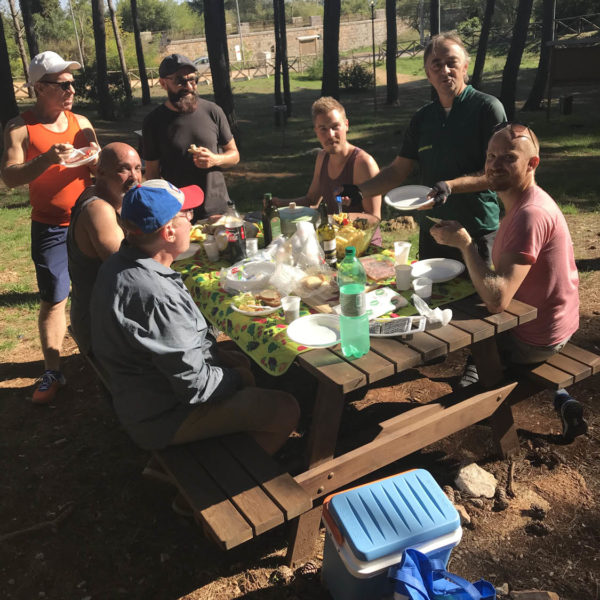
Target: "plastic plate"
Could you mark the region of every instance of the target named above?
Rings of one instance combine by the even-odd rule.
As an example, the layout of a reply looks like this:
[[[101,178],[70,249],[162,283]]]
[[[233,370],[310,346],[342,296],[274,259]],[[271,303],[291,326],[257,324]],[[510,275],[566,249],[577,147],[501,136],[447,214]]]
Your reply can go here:
[[[437,283],[449,281],[461,274],[465,269],[465,265],[461,262],[453,259],[441,258],[433,258],[419,261],[412,264],[411,274],[413,278],[424,277],[428,277],[432,282]]]
[[[287,334],[290,339],[298,344],[320,348],[325,348],[333,346],[340,342],[340,333],[339,316],[330,314],[311,314],[299,318],[293,321],[287,328]]]
[[[96,148],[89,146],[84,148],[74,149],[72,152],[62,164],[63,167],[72,168],[82,166],[92,162],[97,156],[100,151]]]
[[[424,204],[431,201],[426,196],[432,189],[425,186],[417,185],[408,185],[392,189],[384,197],[385,202],[390,206],[398,210],[410,210],[417,209]]]

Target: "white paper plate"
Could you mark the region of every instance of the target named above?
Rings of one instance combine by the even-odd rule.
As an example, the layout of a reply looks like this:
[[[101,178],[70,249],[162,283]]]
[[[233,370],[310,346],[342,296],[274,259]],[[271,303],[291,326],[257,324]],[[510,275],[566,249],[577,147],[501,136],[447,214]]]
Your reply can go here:
[[[340,331],[339,316],[330,314],[311,314],[299,318],[292,322],[287,329],[287,334],[290,339],[299,344],[306,346],[321,348],[325,348],[336,345],[340,342]]]
[[[231,302],[231,307],[234,311],[244,315],[254,317],[265,316],[273,313],[281,309],[281,304],[275,307],[266,306],[263,310],[250,311],[246,311],[239,308],[232,303]]]
[[[431,200],[426,197],[432,189],[425,186],[417,185],[408,185],[392,189],[384,197],[385,202],[390,206],[398,210],[412,210],[418,208]]]
[[[411,274],[413,278],[422,277],[428,277],[432,282],[437,283],[449,281],[461,274],[465,270],[465,265],[461,262],[456,260],[444,258],[433,258],[419,261],[412,264]]]
[[[200,244],[192,242],[191,242],[188,250],[185,251],[181,253],[177,256],[176,260],[180,260],[185,259],[191,257],[199,250],[200,246]]]
[[[89,146],[84,148],[74,149],[73,151],[62,165],[63,167],[72,168],[82,166],[92,162],[97,156],[100,151],[96,148]]]

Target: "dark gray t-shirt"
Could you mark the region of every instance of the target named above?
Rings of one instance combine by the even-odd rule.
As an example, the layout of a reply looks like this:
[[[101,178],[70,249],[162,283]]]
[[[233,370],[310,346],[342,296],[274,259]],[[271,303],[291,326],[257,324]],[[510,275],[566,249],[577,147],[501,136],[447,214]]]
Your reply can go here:
[[[203,190],[206,198],[198,216],[225,213],[229,197],[221,168],[215,167],[207,170],[195,168],[192,156],[188,151],[191,144],[204,147],[215,153],[220,153],[220,148],[230,142],[233,137],[226,117],[222,109],[215,103],[199,98],[196,112],[186,114],[172,111],[163,104],[147,115],[143,123],[143,158],[150,161],[159,160],[161,177],[179,187],[190,185],[199,185]]]

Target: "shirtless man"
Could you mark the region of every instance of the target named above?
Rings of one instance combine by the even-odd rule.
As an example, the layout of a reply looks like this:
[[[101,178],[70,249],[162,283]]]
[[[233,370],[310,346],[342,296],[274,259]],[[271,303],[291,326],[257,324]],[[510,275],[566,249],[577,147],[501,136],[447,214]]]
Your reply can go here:
[[[321,198],[326,202],[329,215],[338,211],[335,191],[345,183],[359,184],[374,177],[379,171],[376,161],[365,151],[349,143],[347,137],[349,126],[344,107],[332,97],[322,97],[313,103],[311,111],[315,132],[323,149],[317,155],[313,177],[309,190],[304,196],[289,200],[273,199],[279,207],[295,201],[297,205],[313,206],[318,204]],[[352,203],[349,197],[343,197],[342,200],[345,210],[355,212],[367,212],[381,219],[381,195],[364,195],[361,202]]]
[[[28,184],[30,200],[32,206],[31,249],[40,295],[39,332],[45,367],[45,371],[32,399],[35,404],[52,402],[58,390],[67,383],[60,369],[60,354],[66,329],[65,309],[70,287],[68,270],[66,237],[72,207],[85,188],[91,184],[90,169],[94,168],[94,162],[79,167],[67,168],[64,163],[74,149],[91,146],[98,147],[96,135],[90,121],[85,117],[71,112],[75,92],[72,71],[82,67],[78,62],[64,60],[55,52],[47,51],[33,57],[29,67],[29,80],[36,94],[36,101],[33,107],[7,123],[4,134],[4,152],[1,163],[2,177],[8,188]]]
[[[137,152],[127,144],[116,142],[105,146],[100,154],[97,168],[96,183],[85,190],[77,201],[73,209],[67,239],[69,270],[72,284],[70,318],[74,336],[82,353],[87,354],[91,349],[89,304],[93,287],[99,267],[107,258],[118,250],[124,237],[124,233],[118,222],[123,196],[134,185],[142,182],[141,162]]]

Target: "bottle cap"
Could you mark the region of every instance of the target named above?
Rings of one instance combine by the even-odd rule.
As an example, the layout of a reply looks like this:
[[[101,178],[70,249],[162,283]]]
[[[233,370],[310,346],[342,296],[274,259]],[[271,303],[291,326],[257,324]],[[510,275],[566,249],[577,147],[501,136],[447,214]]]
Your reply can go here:
[[[354,246],[347,246],[345,249],[345,255],[348,256],[352,256],[352,257],[356,255],[356,250]]]

